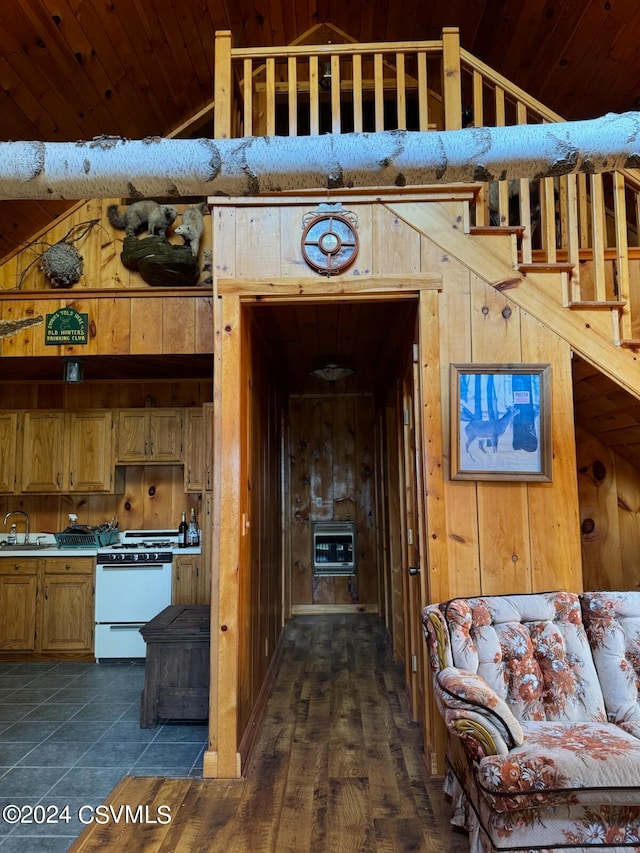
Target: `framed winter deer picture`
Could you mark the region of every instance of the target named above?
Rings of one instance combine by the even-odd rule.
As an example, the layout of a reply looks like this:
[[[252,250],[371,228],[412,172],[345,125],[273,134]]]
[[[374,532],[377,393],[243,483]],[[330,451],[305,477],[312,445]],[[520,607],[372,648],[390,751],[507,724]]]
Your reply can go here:
[[[451,364],[451,479],[534,481],[550,482],[552,477],[551,420],[551,369],[549,364]]]

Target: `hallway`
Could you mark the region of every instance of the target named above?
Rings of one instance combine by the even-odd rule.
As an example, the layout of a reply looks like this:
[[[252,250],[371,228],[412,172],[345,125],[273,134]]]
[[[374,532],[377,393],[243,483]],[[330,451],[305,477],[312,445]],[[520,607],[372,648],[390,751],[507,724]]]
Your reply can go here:
[[[468,848],[466,837],[449,827],[449,806],[441,792],[441,780],[428,781],[422,764],[419,729],[408,720],[400,671],[390,658],[383,625],[378,617],[366,615],[295,616],[287,625],[284,654],[245,780],[229,781],[190,779],[125,778],[109,797],[112,806],[148,804],[154,809],[161,804],[171,807],[171,824],[139,825],[92,825],[70,849],[73,853],[141,849],[148,853],[172,850],[182,853],[286,853],[341,853],[347,851],[398,853],[464,853]]]

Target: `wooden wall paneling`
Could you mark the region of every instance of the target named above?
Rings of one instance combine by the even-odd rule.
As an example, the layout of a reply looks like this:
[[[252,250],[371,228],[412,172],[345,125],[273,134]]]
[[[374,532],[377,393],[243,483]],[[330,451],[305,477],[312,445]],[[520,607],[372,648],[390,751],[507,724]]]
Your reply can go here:
[[[315,210],[318,203],[313,199],[309,199],[308,205],[285,205],[280,208],[281,269],[281,274],[286,277],[298,277],[308,275],[316,275],[306,263],[303,257],[301,247],[301,241],[304,228],[303,221],[305,214]]]
[[[18,259],[22,253],[15,253],[5,261],[0,263],[0,291],[9,290],[15,290],[19,284]]]
[[[481,578],[481,594],[498,594],[516,591],[531,592],[531,561],[527,490],[527,483],[478,481],[477,485]],[[520,310],[497,291],[473,275],[471,281],[472,353],[474,363],[512,363],[521,361]]]
[[[359,245],[358,254],[354,262],[345,272],[346,276],[370,275],[373,268],[373,258],[375,250],[374,243],[373,223],[374,209],[377,205],[367,204],[354,204],[346,203],[344,208],[357,214],[357,230]]]
[[[623,572],[620,523],[616,477],[615,455],[599,441],[578,426],[576,432],[579,505],[582,552],[583,586],[587,590],[614,590],[623,588]]]
[[[616,482],[622,571],[619,586],[614,588],[633,590],[639,587],[638,569],[640,542],[640,484],[637,468],[616,454],[615,461]]]
[[[441,262],[443,273],[443,289],[439,297],[440,379],[444,478],[443,491],[444,495],[448,573],[446,578],[442,578],[440,592],[436,583],[431,582],[431,600],[443,600],[449,596],[466,596],[480,594],[479,543],[476,482],[470,481],[451,481],[450,476],[450,433],[451,411],[450,386],[450,363],[471,363],[471,286],[469,269],[449,255],[441,260],[442,250],[425,238],[423,242],[423,265],[428,262],[433,269]]]
[[[290,508],[291,540],[291,597],[292,605],[310,603],[312,599],[312,565],[311,561],[310,494],[311,446],[309,428],[309,411],[304,399],[300,397],[291,397],[289,401],[290,423],[290,438],[289,459],[291,504]]]
[[[195,354],[202,353],[212,353],[214,348],[213,341],[213,297],[210,291],[206,296],[198,296],[195,301],[195,327],[194,350]]]
[[[196,301],[190,297],[165,299],[165,306],[167,310],[163,310],[162,317],[162,346],[164,354],[191,354],[195,352],[195,319]]]
[[[358,566],[357,583],[358,603],[379,606],[378,592],[379,588],[380,555],[376,546],[376,529],[374,427],[373,397],[363,395],[355,398],[355,433],[356,445],[355,464],[356,502]]]
[[[570,348],[566,343],[525,312],[521,312],[522,362],[551,364],[551,379],[552,471],[553,483],[529,483],[528,493],[532,563],[532,589],[536,592],[559,588],[581,591],[582,583],[576,462],[575,435],[573,419],[567,414],[573,412],[573,403]]]
[[[312,525],[314,521],[330,520],[335,517],[334,469],[333,471],[335,419],[334,400],[323,396],[307,398],[309,434],[311,440],[309,464],[309,517],[307,550],[312,573]],[[345,580],[328,577],[319,577],[312,580],[312,597],[308,603],[319,604],[332,604],[336,602],[336,588],[345,589]],[[317,498],[322,500],[322,506],[318,507],[316,503]]]
[[[382,205],[372,205],[372,242],[373,254],[371,270],[372,274],[376,275],[401,272],[409,274],[420,272],[420,243],[421,239],[419,233]]]
[[[212,247],[212,268],[214,276],[214,284],[216,275],[232,278],[236,277],[236,208],[232,206],[215,206],[215,198],[208,200],[212,204],[211,213]]]
[[[336,395],[333,410],[332,422],[333,430],[332,478],[334,486],[334,519],[339,520],[349,520],[355,522],[358,527],[356,469],[356,430],[354,396]],[[360,571],[358,566],[355,578],[351,579],[340,577],[328,579],[332,582],[336,603],[352,603],[360,600]]]
[[[162,297],[154,298],[134,298],[130,300],[131,312],[131,325],[130,350],[132,354],[161,354],[163,350],[162,342],[163,312],[164,301]]]
[[[377,573],[378,585],[377,600],[380,614],[384,620],[388,630],[391,631],[390,617],[391,613],[390,565],[388,539],[388,516],[386,500],[387,488],[387,475],[386,457],[384,449],[384,428],[382,410],[375,412],[374,433],[374,486],[375,502],[374,506],[375,530],[375,544],[378,566]]]
[[[43,313],[42,323],[20,330],[8,337],[0,338],[3,356],[29,356],[33,354],[33,341],[36,334],[43,334],[45,317]],[[33,319],[39,316],[35,311],[36,303],[32,300],[20,300],[19,302],[5,303],[3,307],[3,320],[16,322],[22,319]]]
[[[132,273],[122,263],[121,259],[124,237],[124,231],[112,227],[107,218],[107,208],[112,204],[121,205],[121,198],[103,199],[101,207],[101,232],[99,266],[101,287],[126,288],[131,287],[131,279]]]
[[[281,275],[280,258],[280,213],[278,207],[274,206],[248,207],[240,206],[236,208],[236,232],[245,236],[244,240],[236,242],[236,276],[241,278],[258,279]],[[226,269],[225,276],[229,276]]]
[[[131,304],[128,299],[120,297],[101,297],[97,302],[97,353],[103,355],[117,355],[130,353],[131,344]]]

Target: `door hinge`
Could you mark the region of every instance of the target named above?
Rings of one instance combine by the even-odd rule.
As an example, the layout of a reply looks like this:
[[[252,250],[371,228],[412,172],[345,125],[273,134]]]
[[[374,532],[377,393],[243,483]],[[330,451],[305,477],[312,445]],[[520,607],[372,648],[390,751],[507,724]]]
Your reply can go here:
[[[414,363],[418,363],[419,354],[418,349],[418,345],[417,343],[413,343],[412,348],[413,357],[413,361]]]
[[[416,672],[418,671],[417,661],[417,657],[415,654],[411,655],[411,671],[415,673]]]
[[[407,544],[409,545],[413,545],[413,532],[411,528],[407,528]]]
[[[410,415],[408,409],[404,409],[403,412],[403,421],[404,425],[409,425],[410,423]]]

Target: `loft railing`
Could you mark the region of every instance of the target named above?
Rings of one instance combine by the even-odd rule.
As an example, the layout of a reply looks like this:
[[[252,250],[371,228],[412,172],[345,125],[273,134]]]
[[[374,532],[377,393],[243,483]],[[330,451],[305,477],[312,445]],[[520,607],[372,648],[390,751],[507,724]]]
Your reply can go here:
[[[458,30],[447,28],[439,41],[361,44],[347,42],[262,49],[233,48],[229,31],[216,34],[214,131],[217,138],[251,136],[296,136],[401,129],[426,131],[481,126],[552,123],[563,119],[460,47]],[[519,259],[524,268],[568,270],[563,298],[566,306],[614,309],[619,318],[614,335],[617,343],[637,345],[640,340],[640,306],[640,268],[640,180],[634,171],[591,175],[571,175],[553,179],[504,181],[481,185],[470,218],[479,228],[519,228]]]

